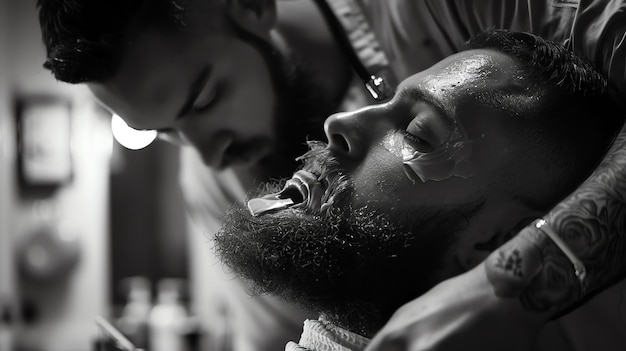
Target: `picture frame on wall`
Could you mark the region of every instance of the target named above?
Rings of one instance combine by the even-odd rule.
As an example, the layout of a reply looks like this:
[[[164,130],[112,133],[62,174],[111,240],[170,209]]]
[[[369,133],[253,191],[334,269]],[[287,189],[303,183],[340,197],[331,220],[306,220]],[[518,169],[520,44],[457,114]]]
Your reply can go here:
[[[16,98],[16,119],[18,150],[18,168],[20,183],[24,189],[54,189],[70,182],[73,176],[73,164],[71,146],[72,108],[70,99],[54,96],[45,96],[35,95]]]

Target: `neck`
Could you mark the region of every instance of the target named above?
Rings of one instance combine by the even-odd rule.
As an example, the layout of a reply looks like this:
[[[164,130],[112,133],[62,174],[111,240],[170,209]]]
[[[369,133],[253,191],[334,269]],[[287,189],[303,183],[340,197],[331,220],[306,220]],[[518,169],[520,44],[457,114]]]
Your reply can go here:
[[[278,22],[272,34],[272,38],[279,49],[285,53],[294,52],[300,57],[315,74],[322,88],[333,97],[333,101],[339,101],[344,97],[351,75],[350,67],[338,44],[332,34],[318,7],[313,0],[300,0],[282,1],[277,1]]]

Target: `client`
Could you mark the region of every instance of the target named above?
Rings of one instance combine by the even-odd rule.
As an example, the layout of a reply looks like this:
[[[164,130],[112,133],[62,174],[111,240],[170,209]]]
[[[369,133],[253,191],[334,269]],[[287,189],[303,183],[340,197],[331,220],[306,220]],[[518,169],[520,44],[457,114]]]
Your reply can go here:
[[[266,186],[262,193],[249,201],[249,211],[234,208],[225,219],[225,225],[215,239],[218,255],[234,272],[252,281],[260,293],[267,293],[300,303],[320,315],[320,321],[308,321],[299,346],[290,342],[288,349],[327,350],[332,342],[359,351],[399,307],[445,279],[471,269],[522,228],[539,218],[578,186],[598,164],[622,124],[624,111],[604,78],[592,66],[560,46],[530,34],[502,31],[487,31],[470,40],[468,48],[403,81],[390,102],[328,117],[324,127],[329,144],[310,142],[311,151],[301,157],[305,165],[288,180]],[[501,269],[523,276],[524,258],[512,256],[501,258]]]

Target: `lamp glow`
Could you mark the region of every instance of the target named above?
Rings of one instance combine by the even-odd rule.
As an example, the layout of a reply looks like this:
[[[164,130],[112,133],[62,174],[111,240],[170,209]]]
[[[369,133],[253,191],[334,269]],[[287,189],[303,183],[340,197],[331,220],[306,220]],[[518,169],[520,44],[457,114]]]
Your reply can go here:
[[[158,134],[156,130],[138,130],[131,127],[117,114],[112,114],[111,127],[113,136],[118,143],[127,148],[133,150],[138,150],[146,147],[152,143],[156,139]]]

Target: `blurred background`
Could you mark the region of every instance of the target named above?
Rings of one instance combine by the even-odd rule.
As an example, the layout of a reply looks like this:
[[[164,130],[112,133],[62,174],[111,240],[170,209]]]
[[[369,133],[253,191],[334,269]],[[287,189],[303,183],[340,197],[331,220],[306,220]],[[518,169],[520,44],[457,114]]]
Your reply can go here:
[[[204,249],[194,249],[188,238],[187,221],[177,180],[179,157],[177,149],[159,141],[137,151],[128,150],[112,137],[112,116],[95,102],[86,88],[59,83],[42,66],[45,56],[36,16],[35,0],[0,0],[0,351],[43,350],[94,350],[104,343],[105,333],[95,323],[95,316],[104,316],[141,346],[149,342],[149,328],[158,328],[167,336],[168,329],[179,328],[177,333],[185,336],[184,349],[192,350],[202,336],[193,323],[195,313],[193,268],[203,263],[192,263]],[[183,346],[161,340],[174,351]]]

